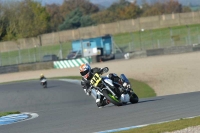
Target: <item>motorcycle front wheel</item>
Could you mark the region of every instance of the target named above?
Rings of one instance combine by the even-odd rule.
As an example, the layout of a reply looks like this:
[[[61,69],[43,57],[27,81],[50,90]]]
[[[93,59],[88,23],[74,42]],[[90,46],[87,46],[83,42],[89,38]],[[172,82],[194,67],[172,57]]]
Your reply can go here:
[[[118,98],[112,95],[112,93],[107,90],[103,90],[102,92],[103,94],[106,98],[108,100],[112,103],[117,106],[122,106],[122,104],[120,100],[120,98]]]
[[[133,92],[130,94],[130,102],[133,104],[138,103],[139,99],[137,95]]]

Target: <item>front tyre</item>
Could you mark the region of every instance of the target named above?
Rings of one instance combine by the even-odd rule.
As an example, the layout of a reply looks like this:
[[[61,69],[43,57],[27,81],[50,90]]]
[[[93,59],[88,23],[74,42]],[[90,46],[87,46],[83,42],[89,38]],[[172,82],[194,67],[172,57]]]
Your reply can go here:
[[[116,97],[111,94],[113,93],[111,93],[107,90],[103,90],[102,92],[103,94],[106,98],[108,100],[112,103],[117,106],[122,106],[122,104],[120,100],[120,98],[116,98]]]
[[[133,92],[131,92],[130,95],[130,102],[133,104],[138,103],[139,99],[137,95]]]

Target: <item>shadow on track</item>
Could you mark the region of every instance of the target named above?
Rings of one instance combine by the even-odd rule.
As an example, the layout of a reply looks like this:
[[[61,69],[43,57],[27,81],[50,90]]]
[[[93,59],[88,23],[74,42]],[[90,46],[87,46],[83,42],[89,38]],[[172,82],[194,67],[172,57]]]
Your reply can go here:
[[[50,88],[54,88],[58,86],[47,86],[46,90],[47,89]]]
[[[165,98],[160,98],[156,99],[146,100],[139,101],[138,103],[139,103],[152,102],[160,100],[163,100]]]
[[[111,105],[105,107],[115,107],[113,106],[118,107],[120,107],[133,105],[141,103],[152,102],[158,101],[159,100],[163,100],[165,98],[158,98],[158,99],[144,100],[139,101],[139,102],[134,104],[130,103],[125,104],[121,106],[117,106],[111,103]],[[104,106],[103,108],[105,108]]]

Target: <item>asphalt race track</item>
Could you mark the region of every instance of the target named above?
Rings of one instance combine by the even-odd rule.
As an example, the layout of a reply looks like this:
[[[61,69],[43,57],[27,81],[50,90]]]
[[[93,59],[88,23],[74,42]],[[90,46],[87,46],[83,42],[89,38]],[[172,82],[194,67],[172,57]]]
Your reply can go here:
[[[48,83],[48,88],[44,89],[40,86],[39,81],[30,81],[17,83],[5,84],[0,84],[0,112],[8,111],[12,111],[29,112],[36,113],[40,116],[34,119],[9,125],[0,126],[0,133],[89,133],[102,131],[125,127],[141,125],[145,124],[171,120],[188,117],[196,116],[200,115],[200,105],[199,100],[200,96],[200,92],[166,96],[150,98],[146,99],[140,99],[139,104],[132,104],[124,106],[118,107],[111,104],[103,108],[97,108],[95,102],[93,98],[85,95],[85,94],[78,84],[62,81],[50,80]]]

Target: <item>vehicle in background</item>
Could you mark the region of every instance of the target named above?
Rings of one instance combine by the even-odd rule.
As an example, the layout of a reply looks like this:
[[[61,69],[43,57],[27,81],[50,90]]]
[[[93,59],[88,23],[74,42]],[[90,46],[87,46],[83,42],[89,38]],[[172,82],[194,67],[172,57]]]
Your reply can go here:
[[[79,51],[72,51],[67,55],[66,59],[72,59],[81,58],[82,56],[81,52]]]
[[[44,55],[42,59],[42,61],[57,61],[59,59],[56,55],[52,54],[50,55]]]

